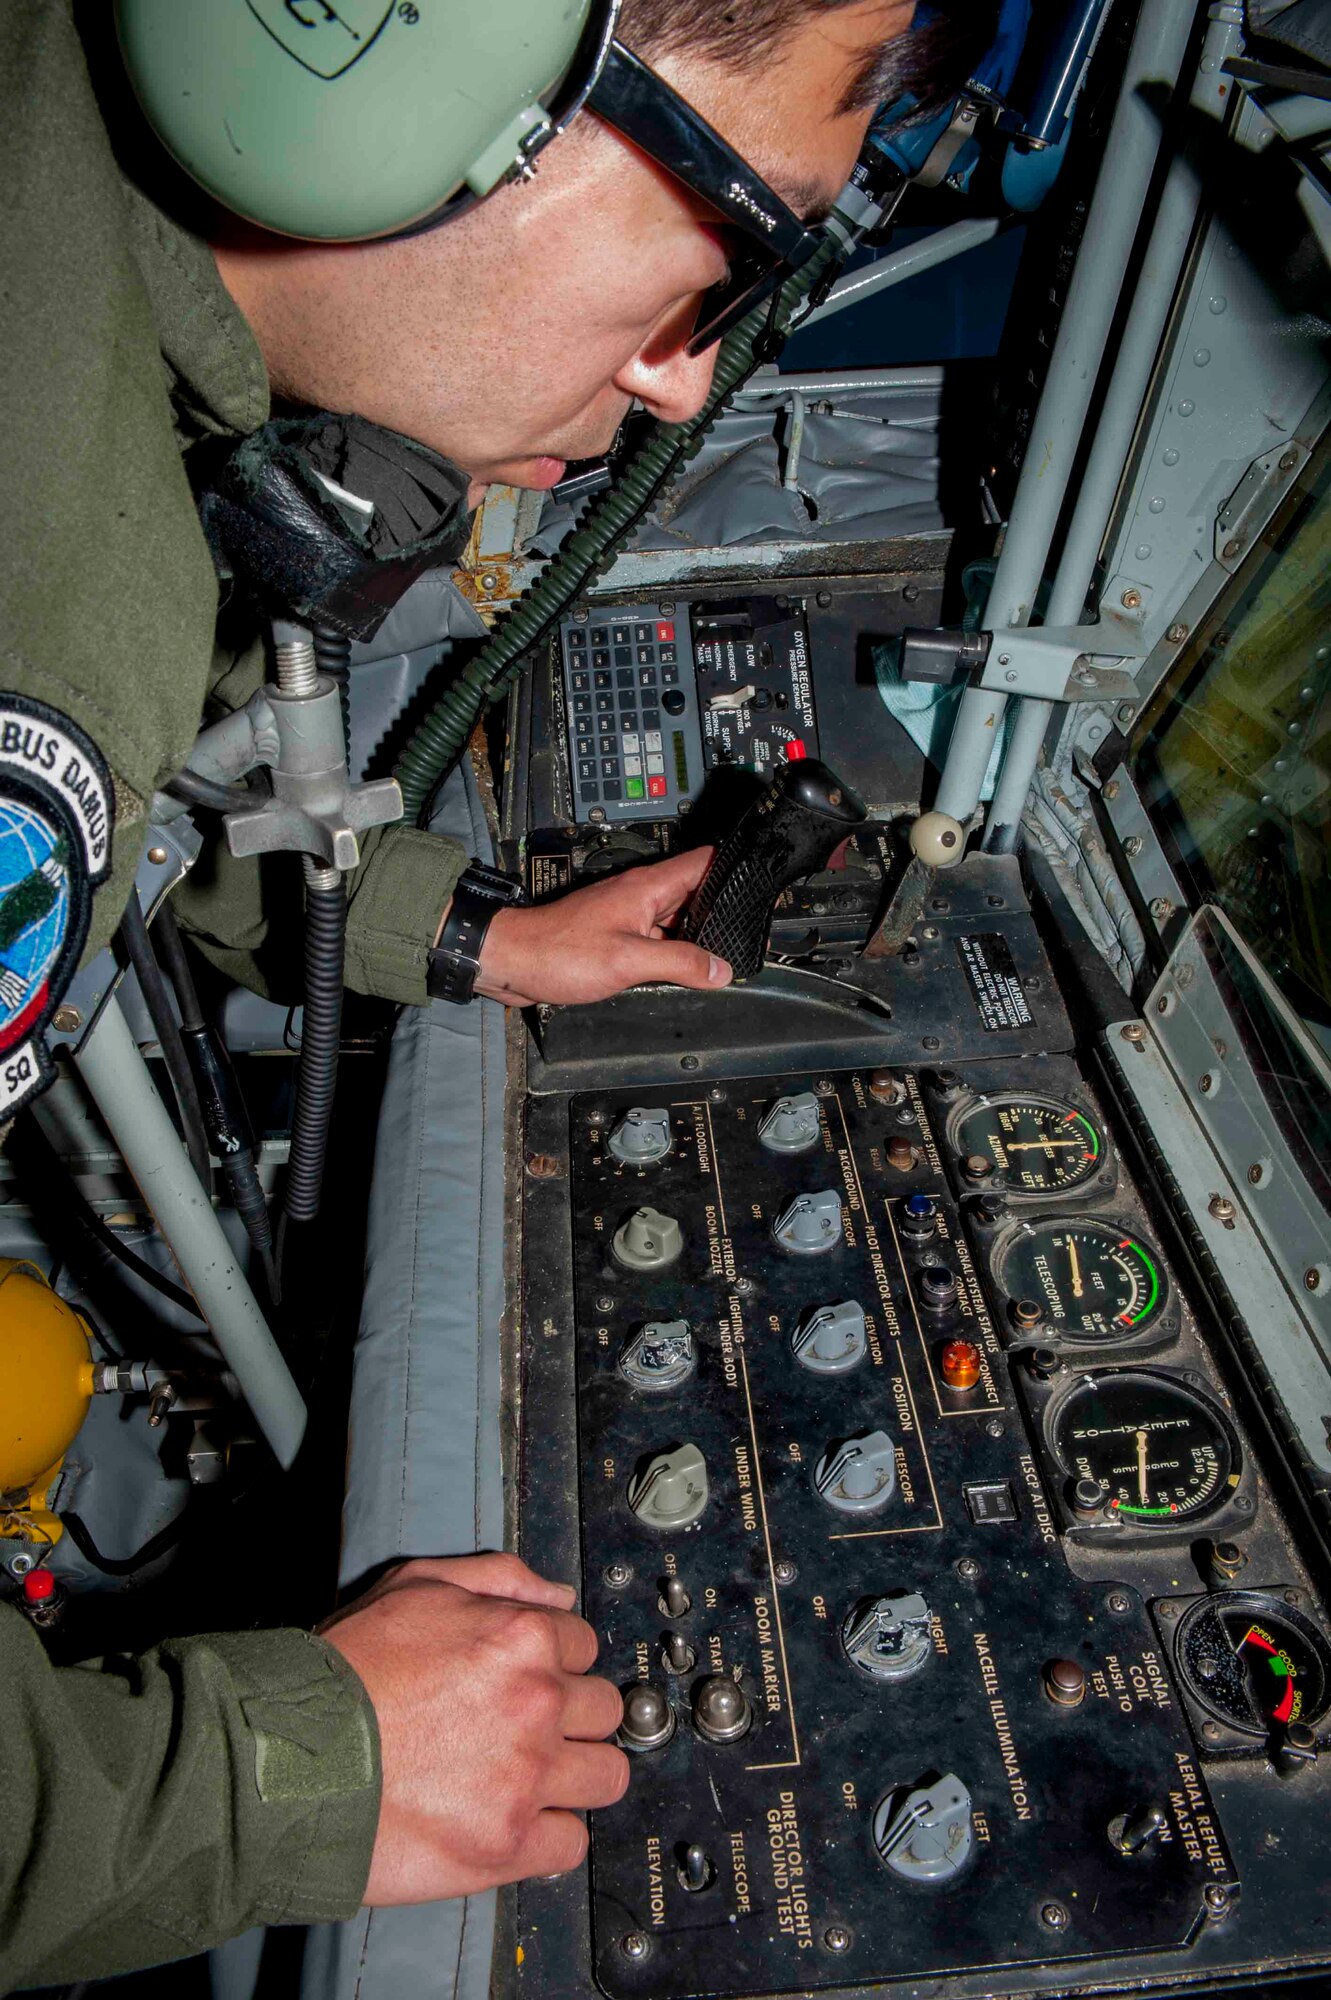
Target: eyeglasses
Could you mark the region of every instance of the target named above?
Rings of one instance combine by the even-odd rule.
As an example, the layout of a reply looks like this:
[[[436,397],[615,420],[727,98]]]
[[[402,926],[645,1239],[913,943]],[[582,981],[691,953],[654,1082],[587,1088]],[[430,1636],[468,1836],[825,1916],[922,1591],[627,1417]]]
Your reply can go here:
[[[598,74],[584,101],[586,106],[718,213],[742,235],[743,247],[732,253],[727,278],[704,295],[687,353],[694,357],[716,343],[751,310],[768,300],[794,271],[810,259],[826,240],[821,228],[807,226],[702,117],[660,77],[618,41],[611,40]]]

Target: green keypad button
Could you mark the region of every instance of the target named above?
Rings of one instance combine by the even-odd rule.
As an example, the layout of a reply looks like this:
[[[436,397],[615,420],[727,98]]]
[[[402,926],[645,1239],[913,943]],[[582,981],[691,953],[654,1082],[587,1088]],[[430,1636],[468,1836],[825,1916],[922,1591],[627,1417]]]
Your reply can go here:
[[[629,800],[640,800],[644,798],[644,780],[640,778],[628,778],[626,782],[626,795]]]

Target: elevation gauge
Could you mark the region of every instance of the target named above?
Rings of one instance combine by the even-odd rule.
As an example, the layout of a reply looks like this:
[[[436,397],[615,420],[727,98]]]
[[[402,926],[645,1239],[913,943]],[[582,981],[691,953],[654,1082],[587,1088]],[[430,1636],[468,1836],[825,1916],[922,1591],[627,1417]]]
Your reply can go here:
[[[1275,1728],[1298,1722],[1315,1728],[1331,1700],[1331,1647],[1309,1618],[1265,1592],[1219,1592],[1194,1603],[1180,1620],[1175,1640],[1175,1664],[1190,1695],[1211,1717],[1244,1734],[1265,1737]]]
[[[1103,1494],[1102,1518],[1150,1532],[1174,1530],[1212,1515],[1231,1499],[1242,1469],[1237,1437],[1222,1412],[1210,1399],[1166,1371],[1123,1368],[1081,1374],[1048,1405],[1045,1421],[1047,1443],[1067,1482],[1098,1484]]]
[[[975,1098],[958,1108],[948,1125],[948,1143],[961,1162],[963,1175],[973,1184],[1002,1186],[1009,1194],[1046,1196],[1080,1188],[1099,1171],[1108,1153],[1105,1137],[1097,1122],[1079,1107],[1064,1100],[1023,1093],[992,1093]]]
[[[1144,1236],[1117,1222],[1086,1218],[1056,1218],[1012,1224],[997,1240],[990,1261],[995,1284],[1012,1300],[1039,1306],[1042,1316],[1038,1323],[1023,1316],[1019,1324],[1034,1326],[1033,1338],[1053,1337],[1084,1342],[1114,1343],[1146,1333],[1158,1322],[1168,1300],[1168,1281],[1160,1254]]]

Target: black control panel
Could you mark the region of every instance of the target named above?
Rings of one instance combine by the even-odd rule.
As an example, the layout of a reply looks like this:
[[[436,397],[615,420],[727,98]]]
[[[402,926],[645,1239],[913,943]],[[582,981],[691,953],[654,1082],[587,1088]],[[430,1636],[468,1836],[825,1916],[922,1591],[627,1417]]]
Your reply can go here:
[[[1317,1811],[1331,1702],[1331,1653],[1323,1612],[1285,1537],[1249,1437],[1092,1092],[1066,1057],[928,1071],[851,1069],[589,1093],[542,1107],[566,1122],[569,1290],[544,1339],[571,1347],[584,1610],[602,1638],[600,1669],[622,1686],[630,1791],[592,1822],[587,1976],[607,1995],[775,1994],[945,1980],[956,1993],[1064,1991],[1080,1962],[1143,1964],[1237,1945],[1248,1910],[1242,1835]]]

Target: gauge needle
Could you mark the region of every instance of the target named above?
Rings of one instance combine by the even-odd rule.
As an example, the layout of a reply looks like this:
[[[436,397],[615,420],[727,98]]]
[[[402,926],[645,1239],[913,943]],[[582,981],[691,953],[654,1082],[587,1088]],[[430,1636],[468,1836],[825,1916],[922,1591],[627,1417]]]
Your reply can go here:
[[[1005,1149],[1009,1152],[1023,1150],[1042,1150],[1049,1147],[1065,1147],[1084,1146],[1084,1141],[1074,1138],[1057,1139],[1053,1138],[1042,1139],[1026,1142],[1008,1142]]]
[[[1144,1508],[1148,1503],[1147,1474],[1147,1457],[1148,1435],[1145,1429],[1139,1429],[1136,1434],[1137,1442],[1137,1460],[1139,1495],[1140,1503]]]
[[[1068,1247],[1071,1268],[1073,1295],[1077,1298],[1082,1298],[1084,1289],[1075,1242],[1069,1240]]]

